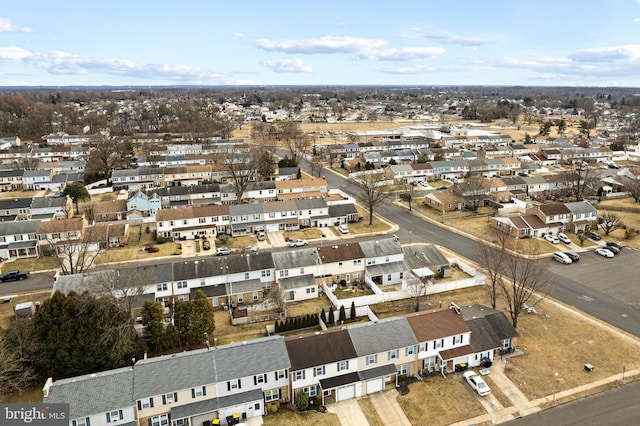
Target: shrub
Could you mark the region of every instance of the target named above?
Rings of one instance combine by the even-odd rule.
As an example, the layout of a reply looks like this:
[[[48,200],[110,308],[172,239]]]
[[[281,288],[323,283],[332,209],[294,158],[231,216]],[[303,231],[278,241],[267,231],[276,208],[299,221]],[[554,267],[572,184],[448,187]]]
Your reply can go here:
[[[148,253],[155,253],[159,251],[159,248],[156,247],[152,245],[145,247],[144,251],[145,250]]]
[[[296,407],[298,411],[304,411],[308,408],[309,404],[309,398],[307,394],[303,392],[299,392],[296,396]]]
[[[163,244],[167,242],[167,239],[164,237],[160,236],[156,238],[156,243],[159,244]]]

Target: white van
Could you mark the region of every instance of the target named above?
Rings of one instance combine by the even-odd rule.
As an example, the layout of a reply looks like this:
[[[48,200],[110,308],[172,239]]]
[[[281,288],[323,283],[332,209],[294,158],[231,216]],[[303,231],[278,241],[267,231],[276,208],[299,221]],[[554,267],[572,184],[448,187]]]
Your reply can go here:
[[[342,224],[338,226],[338,229],[340,233],[345,234],[349,233],[349,229],[348,229],[347,225]]]
[[[571,264],[572,262],[571,258],[568,257],[565,253],[559,252],[554,252],[553,255],[553,259],[563,264]]]

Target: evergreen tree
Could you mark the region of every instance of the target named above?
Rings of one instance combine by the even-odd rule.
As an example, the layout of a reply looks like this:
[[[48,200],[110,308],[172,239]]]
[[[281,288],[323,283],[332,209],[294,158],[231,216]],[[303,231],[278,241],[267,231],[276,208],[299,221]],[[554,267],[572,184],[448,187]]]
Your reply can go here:
[[[328,325],[333,325],[335,324],[335,320],[333,306],[331,306],[329,310],[328,319]]]
[[[326,325],[327,319],[326,313],[324,308],[323,307],[320,314],[320,318]]]
[[[142,323],[145,330],[146,340],[150,350],[155,351],[161,350],[163,346],[164,334],[163,307],[160,302],[145,301],[142,311]]]
[[[356,319],[356,308],[355,303],[356,302],[352,301],[350,313],[350,320],[352,320],[352,321]]]
[[[341,305],[339,312],[339,320],[341,323],[345,323],[343,322],[346,321],[346,314],[344,306],[345,305]]]

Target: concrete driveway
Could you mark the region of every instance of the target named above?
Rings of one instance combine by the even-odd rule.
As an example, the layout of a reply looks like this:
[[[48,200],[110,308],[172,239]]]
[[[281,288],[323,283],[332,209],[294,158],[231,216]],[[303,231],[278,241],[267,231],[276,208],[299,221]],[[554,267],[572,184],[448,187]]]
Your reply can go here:
[[[406,415],[397,401],[398,393],[396,389],[388,391],[380,392],[372,395],[369,397],[378,415],[385,426],[412,426]]]
[[[345,426],[358,425],[364,426],[369,424],[368,423],[356,399],[349,399],[347,400],[327,405],[327,411],[336,414],[341,424]]]

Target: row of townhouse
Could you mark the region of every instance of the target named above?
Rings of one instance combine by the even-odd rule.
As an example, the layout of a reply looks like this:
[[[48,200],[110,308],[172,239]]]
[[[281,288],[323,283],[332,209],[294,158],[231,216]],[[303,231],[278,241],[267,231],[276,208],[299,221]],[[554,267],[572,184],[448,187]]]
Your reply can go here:
[[[63,208],[43,205],[42,210],[49,210],[48,213],[29,219],[6,222],[0,222],[0,257],[5,260],[40,256],[44,251],[55,250],[61,245],[66,245],[68,249],[81,250],[96,251],[104,248],[121,246],[126,243],[129,233],[129,227],[127,223],[101,224],[90,226],[83,217],[66,217],[69,211]]]
[[[78,181],[83,182],[82,171],[84,167],[80,164],[65,170],[65,172],[55,173],[49,169],[40,169],[28,170],[20,169],[0,170],[0,191],[33,190],[39,191],[44,190],[48,190],[54,192],[62,191],[67,184]],[[70,162],[66,165],[72,166]]]
[[[69,426],[107,426],[113,424],[132,426],[171,426],[229,424],[267,414],[266,406],[274,401],[295,403],[297,395],[301,392],[323,405],[371,394],[396,387],[398,377],[438,371],[445,376],[448,372],[492,363],[496,350],[512,346],[518,334],[501,312],[478,305],[460,308],[455,305],[451,308],[430,310],[349,327],[289,337],[273,336],[221,346],[207,341],[207,348],[140,360],[128,367],[54,381],[50,377],[43,389],[45,403],[68,403],[70,412]]]
[[[484,178],[480,181],[464,182],[451,185],[447,190],[432,192],[424,196],[427,205],[442,212],[461,210],[477,201],[484,203],[486,199],[498,203],[507,203],[513,200],[538,199],[546,193],[553,193],[571,188],[574,184],[575,179],[568,175],[560,174],[551,174],[547,175],[520,177],[522,176]]]
[[[215,165],[186,165],[177,167],[140,167],[133,169],[120,169],[112,171],[112,180],[114,191],[123,189],[131,191],[150,189],[156,189],[161,187],[188,186],[200,185],[209,183],[230,184],[234,182],[232,175],[226,167]],[[282,177],[280,177],[280,168],[271,179],[279,183],[292,179],[291,168],[284,168]],[[230,192],[230,187],[224,192]],[[296,176],[299,170],[295,169]],[[313,179],[319,181],[324,179]]]
[[[308,227],[323,227],[334,226],[355,221],[358,217],[358,212],[355,204],[330,204],[322,198],[312,198],[295,200],[240,204],[216,204],[197,206],[188,206],[156,211],[155,216],[158,235],[168,238],[179,239],[189,239],[226,234],[233,236],[249,235],[259,232],[267,232],[290,231]]]
[[[524,204],[519,210],[518,214],[503,217],[499,216],[492,218],[492,226],[517,238],[538,238],[548,233],[555,234],[567,231],[578,232],[587,231],[596,227],[597,219],[597,209],[587,201],[565,203],[553,203],[531,206]]]
[[[266,293],[274,284],[279,286],[287,303],[319,298],[320,285],[347,285],[368,282],[383,286],[403,283],[411,277],[428,278],[435,276],[445,276],[450,266],[448,260],[433,245],[420,245],[403,248],[394,237],[365,242],[344,244],[314,248],[306,247],[293,250],[202,257],[195,260],[166,262],[150,266],[122,267],[116,270],[59,276],[56,280],[52,292],[59,291],[63,293],[91,291],[94,278],[101,274],[109,274],[111,280],[120,282],[117,288],[131,286],[126,280],[134,276],[136,286],[142,285],[140,306],[146,300],[161,302],[170,307],[174,299],[193,300],[196,291],[203,290],[213,307],[218,309],[263,302]]]
[[[36,145],[22,145],[0,150],[0,161],[5,164],[20,163],[27,159],[37,159],[39,162],[48,163],[79,160],[88,158],[89,148],[85,147],[58,146],[46,147],[39,147]]]
[[[386,169],[385,174],[386,178],[397,183],[411,184],[420,181],[430,181],[444,179],[449,180],[463,178],[470,175],[490,177],[495,176],[506,176],[516,174],[521,168],[521,161],[513,158],[506,158],[486,159],[479,158],[471,160],[454,160],[432,161],[424,163],[400,164],[392,165]]]
[[[8,198],[0,199],[0,222],[8,222],[34,219],[41,220],[51,220],[71,217],[73,213],[73,204],[70,197],[66,196],[64,197],[36,197]]]

